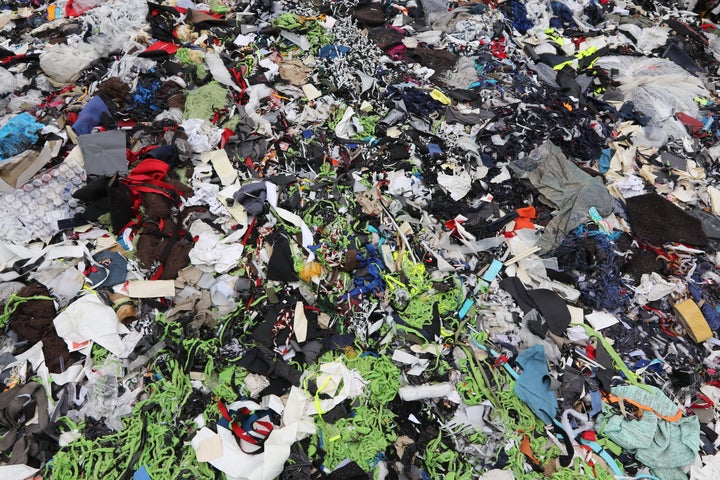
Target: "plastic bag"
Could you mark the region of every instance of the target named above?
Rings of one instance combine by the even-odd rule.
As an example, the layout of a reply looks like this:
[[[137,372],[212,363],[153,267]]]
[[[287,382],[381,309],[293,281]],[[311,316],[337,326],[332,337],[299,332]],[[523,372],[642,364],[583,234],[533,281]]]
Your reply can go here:
[[[81,388],[88,390],[86,400],[79,412],[83,418],[89,416],[97,420],[103,420],[108,427],[116,431],[122,430],[123,426],[121,418],[132,413],[133,405],[142,388],[133,390],[125,389],[123,394],[119,396],[119,378],[122,374],[122,368],[118,360],[110,357],[103,365],[89,373],[87,385]]]
[[[82,0],[88,2],[96,1],[98,5],[83,16],[83,21],[88,27],[87,31],[89,35],[86,41],[102,56],[121,48],[128,51],[125,47],[130,45],[146,24],[145,20],[148,13],[147,1],[141,0],[126,0],[122,2],[109,2],[93,0]]]
[[[651,119],[650,125],[661,128],[666,134],[680,139],[687,135],[686,128],[673,116],[677,112],[683,112],[694,117],[700,116],[698,106],[694,99],[697,96],[708,96],[709,94],[698,77],[693,76],[671,61],[659,58],[621,56],[601,57],[597,62],[598,66],[619,72],[614,78],[621,83],[619,90],[624,95],[624,100],[633,102],[636,108]]]

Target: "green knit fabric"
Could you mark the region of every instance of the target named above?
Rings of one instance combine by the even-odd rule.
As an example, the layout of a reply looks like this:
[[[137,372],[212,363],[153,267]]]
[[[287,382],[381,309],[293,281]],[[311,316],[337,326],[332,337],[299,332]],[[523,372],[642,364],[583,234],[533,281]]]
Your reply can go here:
[[[640,419],[626,419],[620,414],[606,411],[599,415],[596,425],[596,430],[629,452],[634,454],[638,460],[651,468],[652,473],[662,480],[674,480],[678,478],[688,478],[679,468],[692,464],[700,445],[700,428],[697,416],[685,417],[673,422],[663,419],[651,411],[643,411]],[[613,387],[611,393],[617,397],[630,400],[651,408],[661,416],[673,417],[678,411],[677,405],[664,395],[662,391],[654,387],[647,390],[633,385]]]
[[[226,108],[228,103],[228,97],[227,90],[221,85],[216,82],[211,82],[188,93],[187,94],[185,103],[184,118],[211,119],[216,111]]]

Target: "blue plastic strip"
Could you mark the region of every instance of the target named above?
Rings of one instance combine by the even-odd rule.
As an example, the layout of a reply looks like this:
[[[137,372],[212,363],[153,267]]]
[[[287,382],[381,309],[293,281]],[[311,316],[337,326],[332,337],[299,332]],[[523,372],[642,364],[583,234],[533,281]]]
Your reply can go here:
[[[496,259],[493,259],[492,263],[483,275],[482,279],[490,283],[495,279],[500,272],[504,265],[502,262]]]
[[[459,318],[462,319],[466,316],[470,309],[473,305],[475,301],[469,298],[467,299],[466,299],[458,313]]]

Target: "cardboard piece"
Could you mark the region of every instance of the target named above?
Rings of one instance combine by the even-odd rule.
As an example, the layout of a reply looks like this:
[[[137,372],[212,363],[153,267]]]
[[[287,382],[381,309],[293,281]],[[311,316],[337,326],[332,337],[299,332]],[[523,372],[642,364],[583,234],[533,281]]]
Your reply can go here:
[[[11,192],[25,184],[53,158],[57,155],[62,147],[63,142],[60,138],[56,140],[48,140],[45,144],[43,148],[39,153],[33,150],[29,150],[13,157],[4,160],[0,165],[0,191],[5,192]]]
[[[128,173],[128,162],[126,154],[126,133],[122,130],[110,130],[112,131],[101,132],[78,136],[78,142],[83,156],[86,172],[89,177],[106,175],[111,176],[117,173],[123,175]]]
[[[134,280],[127,283],[127,295],[132,298],[146,298],[173,297],[175,294],[175,280]]]
[[[673,308],[676,314],[678,320],[683,326],[687,332],[688,336],[693,339],[696,343],[700,343],[712,338],[713,334],[702,312],[696,303],[692,299],[688,299],[681,302],[676,303]]]

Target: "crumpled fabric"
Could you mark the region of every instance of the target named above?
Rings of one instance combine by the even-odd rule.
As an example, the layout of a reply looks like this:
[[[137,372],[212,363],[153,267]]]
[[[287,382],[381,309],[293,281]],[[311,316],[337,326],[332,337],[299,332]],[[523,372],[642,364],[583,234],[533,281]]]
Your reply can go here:
[[[45,125],[36,121],[34,117],[28,113],[22,113],[12,118],[0,128],[0,161],[22,153],[30,146],[36,143],[39,138],[38,133]]]
[[[184,130],[187,136],[187,141],[190,145],[194,153],[200,153],[212,150],[220,143],[222,136],[222,129],[218,128],[208,121],[194,118],[190,118],[182,122],[181,126]]]
[[[557,209],[555,215],[545,228],[545,230],[537,244],[543,253],[547,253],[560,243],[563,236],[585,221],[590,207],[594,206],[603,218],[613,212],[614,200],[599,177],[593,177],[583,171],[569,160],[557,146],[547,141],[534,150],[526,157],[510,163],[510,167],[520,178],[527,179],[539,192],[543,202]]]
[[[40,447],[37,436],[48,426],[48,401],[44,387],[40,383],[30,382],[24,385],[15,387],[0,393],[0,429],[2,433],[0,440],[0,451],[11,452],[9,465],[19,465],[27,462],[29,453],[33,456],[42,454],[38,453]],[[27,405],[35,403],[34,412],[27,412]],[[37,418],[34,422],[29,418],[28,414],[36,413]]]
[[[223,243],[221,236],[210,226],[201,220],[196,220],[189,228],[191,235],[197,239],[189,255],[192,265],[209,268],[218,273],[225,273],[237,265],[243,251],[243,245],[239,243]]]
[[[674,292],[679,289],[678,285],[670,281],[664,279],[661,275],[656,272],[642,275],[640,285],[636,286],[635,293],[634,303],[641,305],[656,301]]]
[[[306,413],[313,415],[328,412],[348,398],[354,398],[362,394],[364,389],[368,382],[362,378],[358,371],[352,370],[345,366],[340,358],[331,362],[327,362],[320,365],[319,370],[319,374],[315,380],[318,388],[319,397],[317,401],[312,403],[307,404]]]
[[[632,101],[637,109],[649,117],[651,126],[661,128],[665,134],[680,138],[687,135],[685,128],[674,117],[674,112],[684,112],[696,118],[700,112],[694,98],[698,96],[707,96],[708,92],[699,78],[688,74],[682,67],[669,60],[657,58],[620,56],[606,56],[598,59],[597,65],[607,69],[615,69],[620,73],[615,79],[621,83],[619,89],[625,101]]]
[[[39,63],[40,67],[47,76],[59,83],[71,83],[75,81],[79,78],[81,72],[89,66],[101,56],[98,53],[91,45],[84,43],[80,43],[73,45],[47,45],[39,57]]]
[[[121,324],[116,314],[112,308],[106,305],[94,295],[85,295],[73,303],[52,320],[58,335],[65,340],[69,347],[75,348],[89,341],[93,341],[118,357],[122,357],[124,349],[120,335],[129,333],[128,328]]]
[[[709,302],[704,302],[701,289],[696,285],[688,281],[687,286],[689,291],[694,301],[699,303],[700,308],[708,324],[712,330],[716,330],[720,329],[720,310],[719,310]]]
[[[271,379],[280,379],[289,383],[290,385],[299,386],[302,373],[296,368],[286,362],[270,348],[262,346],[257,346],[249,350],[240,361],[240,365],[252,373],[263,375]],[[269,392],[262,392],[264,394]]]
[[[0,98],[10,94],[14,91],[17,84],[17,81],[13,74],[4,68],[0,67]]]
[[[249,215],[256,216],[262,213],[267,196],[266,187],[264,182],[256,182],[254,183],[246,184],[233,194],[234,199],[240,203],[247,211]]]
[[[703,456],[691,467],[690,474],[690,480],[714,480],[720,477],[720,452],[712,456]]]
[[[198,329],[203,326],[215,327],[217,319],[220,316],[218,312],[212,308],[213,306],[209,290],[205,290],[200,293],[197,293],[177,301],[176,305],[165,313],[167,318],[173,321],[177,321],[182,316],[189,313],[192,319],[192,326]]]
[[[621,414],[610,414],[606,412],[599,414],[595,429],[629,452],[635,455],[637,460],[650,467],[652,473],[662,480],[673,480],[688,477],[679,469],[693,463],[700,444],[700,426],[697,416],[684,417],[674,422],[667,421],[650,411],[644,411],[641,419],[625,419]],[[640,387],[628,385],[611,388],[611,393],[616,397],[629,399],[640,404],[651,408],[661,415],[671,417],[677,413],[679,407],[660,390],[651,386]]]
[[[20,305],[16,310],[9,324],[10,328],[22,339],[26,340],[31,344],[42,343],[42,349],[46,364],[50,372],[61,372],[62,366],[66,367],[72,364],[74,360],[64,340],[58,336],[57,332],[53,325],[53,320],[56,316],[57,312],[53,302],[49,300],[31,300]],[[16,294],[21,297],[30,297],[38,295],[49,296],[50,292],[46,286],[34,282],[21,288]]]
[[[103,2],[83,15],[83,21],[88,24],[90,33],[86,41],[102,56],[106,56],[114,50],[132,43],[146,25],[145,20],[148,13],[148,2],[144,0],[126,0],[122,2],[109,1]]]
[[[72,126],[73,130],[79,135],[83,135],[91,133],[92,129],[101,124],[103,114],[110,115],[110,112],[106,104],[100,96],[95,96],[85,105],[79,114],[77,119]]]

